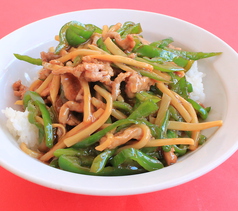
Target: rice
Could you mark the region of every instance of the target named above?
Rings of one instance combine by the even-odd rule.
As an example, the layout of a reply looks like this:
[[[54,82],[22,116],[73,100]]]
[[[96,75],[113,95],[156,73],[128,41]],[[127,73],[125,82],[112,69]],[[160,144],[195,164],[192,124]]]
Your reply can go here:
[[[29,113],[27,109],[25,112],[17,111],[9,107],[8,107],[4,110],[2,110],[2,114],[3,112],[7,118],[7,120],[6,125],[8,129],[17,141],[19,145],[23,142],[31,149],[33,149],[33,150],[37,148],[38,138],[38,128],[34,125],[28,122],[28,115]]]
[[[190,69],[186,73],[186,78],[188,82],[192,84],[193,88],[193,92],[191,93],[190,94],[190,98],[194,100],[195,101],[202,103],[205,101],[205,96],[203,84],[202,80],[205,75],[204,73],[200,72],[199,72],[198,68],[197,61],[195,61]]]

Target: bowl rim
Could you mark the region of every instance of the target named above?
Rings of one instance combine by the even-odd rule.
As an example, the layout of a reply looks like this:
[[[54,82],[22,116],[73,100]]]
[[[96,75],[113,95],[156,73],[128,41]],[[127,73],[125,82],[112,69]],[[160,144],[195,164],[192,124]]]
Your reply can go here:
[[[29,171],[28,167],[22,164],[20,170],[15,165],[18,161],[13,161],[9,162],[3,158],[5,157],[13,156],[8,152],[4,152],[5,148],[8,147],[12,148],[12,143],[5,143],[4,147],[0,142],[0,152],[3,152],[0,156],[0,163],[4,168],[17,175],[27,180],[43,186],[63,191],[82,194],[93,195],[108,195],[112,196],[119,195],[127,195],[138,194],[166,189],[185,183],[205,174],[215,168],[229,158],[238,148],[238,143],[237,141],[233,143],[232,147],[215,160],[205,165],[198,170],[193,171],[186,175],[180,175],[179,179],[171,180],[162,184],[152,184],[142,183],[140,187],[137,186],[139,181],[144,181],[149,174],[151,178],[162,174],[155,172],[150,172],[138,175],[114,177],[110,177],[110,182],[107,177],[99,177],[84,175],[78,175],[74,173],[66,172],[54,168],[50,168],[46,165],[41,165],[41,170],[47,172],[48,177],[52,179],[48,181],[44,174],[44,178],[41,173],[32,175]],[[217,42],[220,42],[226,50],[230,52],[234,58],[238,58],[237,53],[227,44],[219,38],[211,33],[200,27],[186,21],[166,15],[153,12],[139,10],[125,9],[91,9],[87,10],[83,10],[64,13],[45,18],[34,22],[20,28],[7,35],[0,40],[0,44],[12,39],[16,33],[24,33],[30,28],[47,21],[56,20],[59,18],[73,15],[91,13],[105,13],[130,13],[130,15],[139,15],[159,17],[163,19],[166,19],[188,25],[190,27],[215,38]],[[96,186],[92,187],[81,183],[82,187],[77,186],[75,188],[70,181],[63,181],[66,183],[59,185],[52,175],[57,172],[64,177],[69,177],[77,181],[79,177],[81,179],[90,178],[90,181]],[[234,115],[230,112],[235,110],[235,100],[237,100],[231,93],[227,92],[227,109],[225,119],[226,121],[230,122]],[[29,165],[38,165],[39,161],[33,159],[21,152],[16,146],[12,151],[12,153],[16,153],[21,156],[23,160],[27,160]],[[212,138],[223,137],[222,130],[218,130],[213,136]],[[117,184],[117,189],[112,185],[118,182],[118,178],[125,183],[120,188]],[[223,84],[225,90],[230,90],[232,86],[227,83]],[[236,140],[237,138],[238,132],[234,131],[230,137]],[[174,169],[177,170],[183,166],[179,162]],[[224,128],[228,129],[231,125],[224,122]],[[10,58],[7,62],[10,66],[14,60],[14,59]],[[112,187],[104,187],[98,183],[108,184]],[[170,168],[165,168],[162,172],[169,172]],[[0,66],[0,71],[4,68]],[[2,73],[0,72],[0,81]],[[205,152],[204,148],[200,149]],[[236,113],[235,117],[238,117]]]

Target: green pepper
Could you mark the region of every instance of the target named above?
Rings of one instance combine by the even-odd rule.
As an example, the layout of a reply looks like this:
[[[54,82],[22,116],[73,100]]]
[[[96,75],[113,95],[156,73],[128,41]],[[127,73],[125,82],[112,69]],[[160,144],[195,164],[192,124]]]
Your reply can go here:
[[[188,98],[188,85],[189,85],[187,81],[185,76],[181,78],[177,81],[178,82],[172,83],[169,85],[171,90],[175,92],[181,96],[186,99]]]
[[[75,47],[76,47],[81,44],[85,42],[90,38],[93,33],[93,31],[89,31],[85,30],[85,27],[81,27],[77,26],[77,27],[73,25],[70,25],[66,31],[66,39],[69,45]]]
[[[143,102],[150,99],[154,102],[156,103],[160,101],[161,99],[161,98],[153,94],[149,93],[145,91],[141,91],[137,93],[136,93],[135,97],[141,102]]]
[[[158,106],[153,100],[149,99],[143,102],[138,106],[136,110],[133,111],[133,113],[129,115],[128,119],[133,119],[137,120],[135,119],[146,117],[158,110]]]
[[[171,145],[171,148],[173,148],[175,153],[179,156],[181,156],[185,154],[186,154],[188,147],[189,146],[180,144],[179,146],[177,145]],[[171,130],[168,130],[167,133],[167,138],[177,138],[178,136],[178,135],[175,131]]]
[[[145,62],[153,66],[154,69],[159,70],[162,72],[169,72],[180,71],[184,71],[184,68],[181,67],[171,62],[165,62],[162,64],[156,63],[148,59],[144,58],[137,57],[134,59],[138,60],[136,61]]]
[[[139,23],[132,25],[126,28],[122,34],[121,32],[121,37],[124,38],[129,34],[139,34],[143,31],[142,30],[140,23]]]
[[[132,106],[125,102],[117,101],[113,101],[113,107],[120,110],[124,111],[128,113],[132,113]]]
[[[196,111],[197,111],[199,115],[203,120],[207,119],[208,115],[208,111],[210,111],[210,107],[208,107],[208,109],[205,108],[195,101],[191,99],[187,99],[188,102],[191,103],[191,104]]]
[[[132,26],[136,23],[129,21],[128,21],[124,23],[121,28],[117,30],[117,34],[118,32],[121,36],[130,26]]]
[[[108,161],[114,153],[115,151],[115,149],[112,150],[108,149],[104,151],[97,156],[95,158],[93,161],[92,166],[91,164],[90,172],[98,173],[98,172],[102,171],[105,167]]]
[[[170,105],[168,109],[170,113],[170,117],[176,121],[182,121],[183,119],[181,115],[179,113],[174,107]]]
[[[30,102],[36,106],[39,110],[42,116],[44,124],[45,142],[46,146],[50,148],[53,146],[53,135],[52,122],[49,111],[48,110],[44,102],[44,101],[38,93],[31,91],[27,91],[24,95],[23,100],[23,104],[26,109],[28,107],[28,103]]]
[[[163,48],[167,46],[174,41],[173,38],[169,37],[169,38],[164,39],[154,42],[153,42],[148,45],[153,46],[154,46],[158,48]]]
[[[64,149],[58,149],[54,151],[54,156],[56,157],[60,157],[61,155],[65,155],[76,156],[82,153],[82,152],[77,149],[71,148],[66,148]]]
[[[207,137],[205,135],[201,134],[200,133],[198,144],[201,145],[205,143],[207,139]]]
[[[181,156],[187,153],[188,147],[189,146],[183,145],[179,145],[181,146],[176,145],[172,145],[173,149],[174,147],[174,152],[179,156]]]
[[[56,168],[59,168],[58,159],[57,157],[57,159],[53,159],[49,164],[49,166]]]
[[[40,65],[38,66],[42,65],[42,59],[38,58],[33,58],[26,55],[14,54],[15,57],[20,60],[30,63],[36,65]]]
[[[115,168],[110,166],[106,167],[98,173],[90,172],[90,168],[81,166],[79,160],[76,156],[62,155],[61,155],[58,160],[59,165],[60,169],[67,171],[76,173],[89,175],[106,176],[118,176],[136,174],[144,172],[139,169],[134,170],[132,169]]]
[[[168,83],[171,81],[165,80],[165,79],[161,77],[157,74],[154,72],[150,72],[146,70],[140,69],[133,67],[131,68],[133,69],[140,74],[140,75],[145,76],[152,79],[159,81],[162,81]]]
[[[59,36],[60,40],[55,50],[55,54],[59,54],[60,51],[72,45],[74,47],[83,43],[87,41],[87,39],[89,39],[94,32],[97,32],[98,33],[102,31],[97,27],[91,24],[87,24],[85,25],[79,22],[75,21],[71,21],[62,26],[61,30],[60,28]]]
[[[146,57],[151,58],[151,62],[155,62],[159,63],[164,62],[178,62],[178,64],[182,64],[184,65],[180,67],[184,67],[187,65],[188,61],[186,58],[180,57],[176,54],[167,50],[153,46],[149,45],[143,45],[141,46],[135,50],[135,54],[136,53],[138,57]]]
[[[28,121],[32,124],[33,124],[37,127],[39,132],[38,143],[41,144],[43,142],[45,134],[44,130],[44,126],[38,122],[37,123],[36,118],[37,114],[38,116],[39,110],[33,103],[34,102],[29,101],[27,107],[28,113],[29,111],[28,117]]]
[[[221,52],[207,52],[209,53],[201,52],[193,52],[178,50],[169,48],[165,48],[165,50],[166,50],[177,55],[186,59],[195,60],[197,60],[210,57],[217,56],[221,54]]]
[[[152,171],[163,168],[164,167],[162,163],[158,160],[144,153],[139,150],[132,148],[127,148],[118,153],[111,161],[114,167],[119,165],[126,161],[127,159],[131,159],[135,161],[145,169],[148,171]]]
[[[100,37],[97,41],[97,43],[96,43],[98,47],[105,51],[106,52],[110,54],[112,53],[107,49],[107,48],[104,42],[103,41],[102,37]]]

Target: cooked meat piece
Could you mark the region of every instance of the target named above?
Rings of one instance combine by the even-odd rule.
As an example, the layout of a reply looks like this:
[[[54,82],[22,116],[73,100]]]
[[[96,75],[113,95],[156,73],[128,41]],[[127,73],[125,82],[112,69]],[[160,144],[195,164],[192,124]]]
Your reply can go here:
[[[24,94],[28,89],[28,87],[24,86],[21,82],[21,80],[19,80],[15,82],[12,86],[14,93],[15,96],[20,97],[20,99],[23,99]]]
[[[66,73],[61,75],[61,82],[63,89],[65,97],[69,100],[72,101],[76,100],[76,98],[79,92],[81,87],[80,84],[79,79],[75,77],[75,76],[70,73]]]
[[[134,40],[133,35],[130,34],[125,37],[127,38],[122,39],[119,33],[115,32],[112,32],[110,31],[105,35],[104,39],[106,39],[108,37],[112,38],[110,39],[115,39],[115,41],[119,47],[120,47],[124,50],[126,50],[130,52],[135,46],[135,42]]]

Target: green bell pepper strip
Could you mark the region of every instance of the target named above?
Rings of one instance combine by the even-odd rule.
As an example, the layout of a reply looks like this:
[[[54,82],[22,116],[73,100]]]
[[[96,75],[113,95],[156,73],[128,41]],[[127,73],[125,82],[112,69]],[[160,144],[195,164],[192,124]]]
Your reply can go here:
[[[88,167],[92,165],[93,162],[95,157],[99,154],[93,147],[81,148],[77,149],[70,147],[72,148],[58,149],[54,152],[54,156],[59,158],[61,155],[74,156],[78,157],[81,165],[88,166]]]
[[[56,157],[60,157],[62,155],[66,155],[77,156],[83,153],[77,149],[71,148],[66,148],[64,149],[58,149],[54,151],[54,156]]]
[[[135,119],[146,117],[158,110],[158,106],[153,100],[149,99],[145,101],[140,104],[137,108],[137,109],[132,112],[128,117],[128,119],[133,119],[137,120]]]
[[[187,100],[193,107],[198,113],[200,117],[204,120],[207,119],[208,115],[207,109],[203,107],[195,101],[191,99],[187,99]],[[208,108],[210,108],[209,106]]]
[[[159,63],[168,62],[172,62],[172,61],[176,64],[181,67],[183,67],[187,66],[189,60],[180,56],[174,53],[164,49],[149,45],[143,45],[135,49],[134,53],[136,53],[138,57],[146,57],[150,58],[150,61],[153,62]]]
[[[38,58],[33,58],[26,55],[14,54],[15,57],[20,60],[30,63],[34,65],[38,65],[41,66],[42,64],[42,59]]]
[[[124,38],[129,34],[139,34],[143,31],[142,30],[140,23],[138,23],[130,26],[126,29],[125,29],[123,33],[121,33],[121,37]]]
[[[176,83],[172,83],[169,85],[171,90],[175,92],[181,96],[186,99],[188,98],[188,83],[185,76],[181,78],[180,77],[180,81],[179,79]]]
[[[179,145],[181,146],[175,145],[171,145],[171,148],[173,148],[175,153],[179,156],[181,156],[185,154],[186,154],[188,147],[187,145]],[[167,138],[177,138],[178,136],[178,135],[175,131],[171,130],[168,130],[167,133]]]
[[[114,108],[127,112],[131,114],[133,111],[132,110],[132,106],[125,102],[119,101],[113,101],[113,108]]]
[[[141,102],[143,102],[150,99],[151,100],[156,103],[160,101],[161,99],[161,98],[153,94],[149,93],[145,91],[141,91],[137,93],[136,93],[135,97]]]
[[[198,144],[201,145],[205,143],[207,139],[207,137],[205,135],[201,134],[200,133]]]
[[[57,159],[53,159],[49,164],[49,166],[56,168],[59,168],[58,159],[57,157]]]
[[[66,39],[69,45],[74,47],[78,47],[77,46],[84,43],[85,42],[92,36],[93,32],[94,31],[88,31],[83,27],[77,27],[73,25],[70,25],[66,31]]]
[[[152,46],[159,48],[163,48],[167,46],[174,41],[173,38],[169,37],[169,38],[164,39],[150,43],[149,45]]]
[[[161,124],[160,126],[159,124],[160,132],[158,135],[161,137],[157,137],[161,139],[162,138],[166,138],[167,136],[167,127],[170,115],[169,110],[167,110],[163,118],[163,120]],[[169,145],[165,145],[163,146],[162,147],[163,151],[168,152],[171,150],[171,146]]]
[[[61,27],[59,34],[59,43],[56,48],[55,50],[55,54],[59,54],[60,51],[68,46],[67,40],[66,37],[66,32],[69,26],[72,25],[82,26],[82,24],[76,21],[71,21],[67,23]]]
[[[184,71],[184,68],[172,63],[168,62],[166,62],[162,64],[157,63],[153,62],[152,62],[148,59],[137,57],[134,59],[141,62],[145,62],[153,66],[154,69],[159,70],[162,72],[171,72],[180,71]]]
[[[33,101],[29,101],[27,107],[28,113],[29,111],[28,117],[28,121],[32,124],[33,124],[38,128],[39,134],[38,143],[41,144],[43,142],[45,134],[44,130],[44,126],[38,122],[36,120],[36,116],[37,116],[39,112],[35,105],[31,102]]]
[[[178,146],[176,145],[172,145],[173,149],[174,147],[174,152],[179,156],[181,156],[187,153],[188,147],[189,146],[183,145]]]
[[[197,60],[210,57],[217,56],[221,54],[223,52],[207,52],[209,53],[201,52],[194,52],[184,51],[168,48],[164,48],[165,50],[175,54],[186,59],[195,60]]]
[[[71,43],[73,45],[77,43],[78,45],[85,42],[85,41],[91,32],[95,32],[100,33],[101,31],[101,29],[91,24],[83,24],[79,22],[75,21],[70,21],[61,27],[59,34],[60,41],[55,50],[55,54],[59,54],[59,52],[63,49],[68,47],[69,45],[67,38],[68,39],[73,42]],[[79,39],[75,38],[77,39],[77,42],[74,43],[74,41],[73,37],[77,37],[77,36],[81,35],[81,32],[84,36],[80,37],[85,39]],[[75,26],[78,30],[75,30]],[[69,32],[68,30],[69,28]],[[80,32],[78,31],[80,30]],[[66,35],[67,33],[67,37]],[[78,33],[79,32],[79,35]]]
[[[112,53],[107,49],[107,48],[104,42],[103,41],[102,37],[98,39],[96,44],[98,44],[96,45],[104,51],[110,54]]]
[[[109,166],[110,167],[106,167],[99,172],[98,173],[90,172],[90,168],[82,166],[80,164],[79,159],[75,156],[63,155],[59,157],[58,162],[60,169],[71,172],[76,173],[88,175],[107,176],[118,176],[136,174],[144,172],[139,169],[134,170],[130,169],[116,168]]]
[[[120,152],[115,156],[113,158],[111,161],[114,167],[118,166],[124,162],[128,159],[131,159],[135,161],[145,169],[148,171],[152,171],[163,168],[164,167],[162,163],[158,160],[144,153],[139,150],[132,148],[129,148],[125,149]]]
[[[27,91],[24,95],[23,100],[23,104],[26,109],[28,106],[29,101],[30,101],[38,108],[41,113],[44,124],[45,142],[46,146],[50,148],[53,147],[53,131],[52,122],[49,111],[48,110],[44,102],[44,101],[38,93],[31,91]]]
[[[105,167],[109,159],[111,158],[115,151],[115,149],[112,150],[108,149],[104,151],[94,158],[93,162],[90,169],[90,172],[97,173],[103,170]]]
[[[179,113],[174,107],[170,105],[168,109],[170,113],[170,117],[176,121],[183,121],[183,119],[181,115]]]
[[[141,69],[136,68],[134,67],[130,67],[133,69],[140,74],[140,75],[145,76],[147,77],[155,80],[164,82],[168,83],[171,81],[165,80],[165,79],[161,77],[157,74],[155,72],[151,72]]]
[[[124,23],[121,28],[116,31],[122,36],[124,32],[125,34],[126,30],[127,32],[129,28],[135,25],[135,23],[130,21],[128,21]]]

